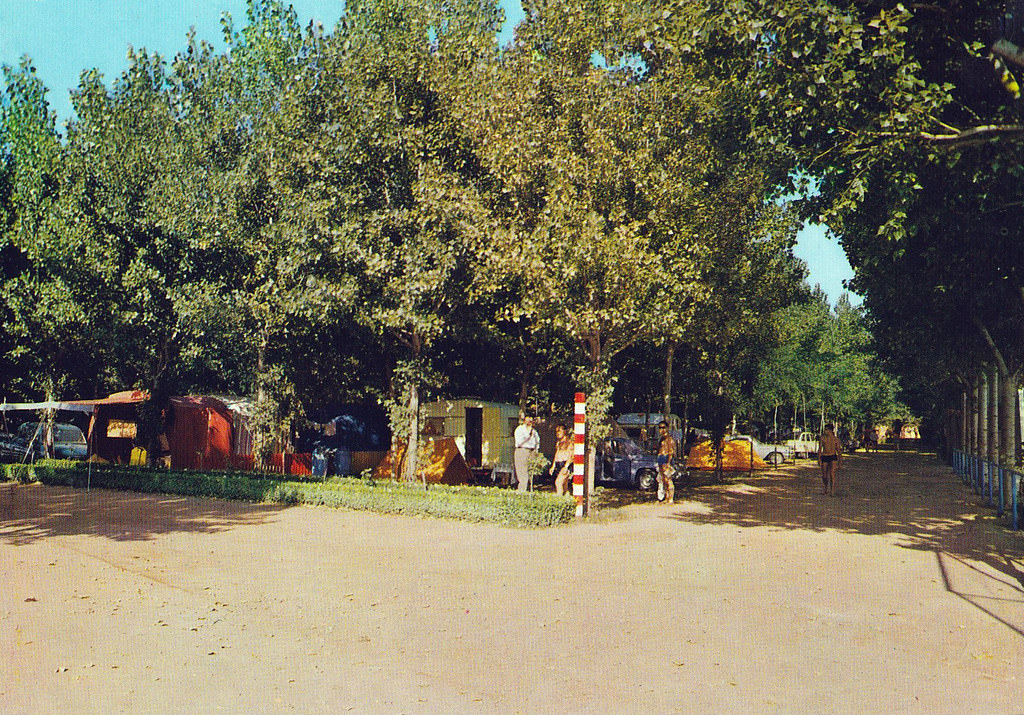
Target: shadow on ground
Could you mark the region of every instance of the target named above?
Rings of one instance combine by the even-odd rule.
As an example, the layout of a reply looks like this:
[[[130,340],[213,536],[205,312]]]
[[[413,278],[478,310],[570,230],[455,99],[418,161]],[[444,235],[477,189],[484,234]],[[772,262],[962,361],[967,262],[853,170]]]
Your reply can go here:
[[[238,526],[265,523],[285,506],[254,504],[158,494],[140,494],[96,489],[90,490],[9,483],[0,483],[0,543],[21,545],[52,536],[88,534],[121,541],[142,541],[173,532],[213,533]]]
[[[995,600],[1010,601],[1024,614],[1024,532],[1011,532],[989,507],[933,454],[913,451],[848,454],[838,475],[836,497],[824,496],[817,464],[807,462],[778,471],[735,476],[726,483],[683,491],[682,498],[701,505],[699,509],[680,508],[665,517],[685,522],[817,531],[838,531],[867,535],[893,535],[902,548],[934,552],[947,589],[1024,636],[1024,619],[999,616],[982,602],[985,596],[959,591],[952,575],[953,568],[964,574],[969,569],[993,581],[993,586],[1011,598],[991,596]]]

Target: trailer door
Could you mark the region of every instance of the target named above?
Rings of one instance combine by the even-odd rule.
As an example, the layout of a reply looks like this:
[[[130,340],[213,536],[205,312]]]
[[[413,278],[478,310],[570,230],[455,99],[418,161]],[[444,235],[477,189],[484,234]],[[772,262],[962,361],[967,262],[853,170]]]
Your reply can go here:
[[[465,457],[468,464],[472,467],[482,465],[483,419],[483,407],[465,407],[465,427],[466,431],[465,444]]]

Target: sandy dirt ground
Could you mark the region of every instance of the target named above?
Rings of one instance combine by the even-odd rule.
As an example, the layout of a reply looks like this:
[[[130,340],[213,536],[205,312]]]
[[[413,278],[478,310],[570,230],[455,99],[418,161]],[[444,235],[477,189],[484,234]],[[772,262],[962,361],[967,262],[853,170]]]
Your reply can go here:
[[[530,530],[314,508],[242,504],[197,499],[0,484],[0,713],[549,713],[1024,713],[1024,532],[1010,533],[949,470],[928,455],[881,453],[847,458],[836,497],[827,497],[810,462],[727,484],[680,490],[681,501],[671,507],[637,494],[640,504],[599,509],[586,521],[552,529]]]

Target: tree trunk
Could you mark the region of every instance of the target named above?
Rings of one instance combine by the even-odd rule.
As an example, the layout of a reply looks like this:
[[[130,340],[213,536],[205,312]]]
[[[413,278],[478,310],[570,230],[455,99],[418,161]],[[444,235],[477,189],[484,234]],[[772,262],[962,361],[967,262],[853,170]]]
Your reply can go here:
[[[988,367],[987,381],[988,385],[988,445],[987,458],[990,463],[994,463],[998,460],[999,452],[999,384],[999,376],[997,366],[993,364]]]
[[[687,443],[689,431],[689,417],[688,413],[689,409],[689,395],[685,395],[683,401],[682,430],[682,438],[684,454],[684,459],[687,455],[687,451],[690,445]]]
[[[1022,443],[1022,429],[1024,427],[1021,423],[1021,392],[1018,387],[1015,391],[1014,412],[1015,430],[1013,442],[1017,452],[1017,458],[1012,465],[1016,469],[1020,456],[1020,451],[1019,447]]]
[[[519,414],[527,414],[527,404],[529,392],[530,374],[528,370],[524,368],[520,373]]]
[[[642,432],[643,439],[641,440],[642,446],[645,450],[651,450],[652,437],[650,427],[650,421],[652,402],[651,396],[647,396],[644,406],[644,416]]]
[[[256,361],[256,374],[255,378],[256,390],[255,400],[257,407],[258,419],[251,421],[254,446],[254,457],[260,469],[267,469],[273,449],[269,432],[269,419],[267,413],[267,394],[266,385],[262,376],[266,374],[266,356],[269,340],[265,330],[260,329],[258,339]]]
[[[965,388],[961,394],[961,428],[959,444],[962,451],[967,451],[969,447],[968,422],[968,407],[969,409],[968,393]]]
[[[665,419],[671,412],[671,398],[673,378],[673,368],[674,356],[676,349],[676,343],[673,341],[669,341],[666,348],[666,356],[665,371],[663,387],[663,405],[662,412]]]
[[[989,392],[987,382],[987,368],[983,368],[979,374],[978,391],[979,395],[978,414],[978,456],[982,459],[987,459],[988,451],[988,419],[989,413],[988,400]]]
[[[143,441],[142,445],[146,450],[146,463],[148,467],[154,468],[158,466],[161,455],[161,449],[160,435],[164,433],[166,429],[165,419],[171,409],[169,401],[170,397],[162,379],[158,377],[151,386],[149,400],[140,404],[138,410],[140,418],[139,422],[138,435]]]
[[[408,408],[409,412],[409,431],[403,477],[405,482],[415,482],[418,463],[419,435],[419,396],[417,383],[412,382],[409,386]],[[426,485],[424,472],[424,487]]]
[[[1017,415],[1015,407],[1018,379],[1018,374],[1001,375],[1000,384],[999,407],[999,435],[1000,463],[1009,467],[1016,463],[1017,445],[1015,438]]]
[[[394,425],[392,425],[391,434],[391,444],[390,477],[393,481],[397,481],[399,477],[400,467],[398,459],[399,449],[399,441],[398,430],[394,429]],[[397,396],[397,391],[394,372],[395,368],[395,362],[387,355],[385,368],[386,372],[386,378],[385,393],[390,401],[395,401]]]
[[[968,451],[973,455],[978,455],[978,428],[980,416],[978,407],[980,398],[979,393],[979,385],[976,374],[972,380],[970,389],[969,398],[968,433]]]
[[[1018,375],[1015,374],[1003,377],[1000,382],[1000,405],[999,409],[1000,419],[999,426],[1000,464],[1005,467],[1000,486],[1000,503],[1005,504],[1005,497],[1010,494],[1011,486],[1010,470],[1015,467],[1017,455],[1017,444],[1016,437],[1018,416],[1016,405]]]

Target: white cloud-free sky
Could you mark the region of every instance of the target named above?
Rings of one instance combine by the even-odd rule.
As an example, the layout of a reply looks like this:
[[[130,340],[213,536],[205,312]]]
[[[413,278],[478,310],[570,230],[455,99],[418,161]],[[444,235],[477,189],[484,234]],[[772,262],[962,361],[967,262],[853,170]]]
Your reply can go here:
[[[31,57],[39,75],[50,91],[49,100],[61,126],[71,115],[69,92],[78,85],[80,72],[93,68],[100,69],[108,83],[125,69],[128,46],[158,52],[169,59],[185,47],[188,30],[194,27],[198,38],[222,48],[221,17],[226,12],[231,14],[238,26],[245,22],[246,0],[0,0],[0,63],[16,65],[24,54]],[[809,265],[811,285],[820,284],[834,303],[844,290],[842,281],[853,276],[841,247],[821,227],[810,226],[801,231],[795,253]],[[303,26],[313,19],[329,29],[334,27],[344,11],[344,0],[291,0]],[[523,18],[523,12],[519,0],[501,0],[507,21],[499,39],[503,44],[511,39],[514,26]]]

